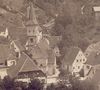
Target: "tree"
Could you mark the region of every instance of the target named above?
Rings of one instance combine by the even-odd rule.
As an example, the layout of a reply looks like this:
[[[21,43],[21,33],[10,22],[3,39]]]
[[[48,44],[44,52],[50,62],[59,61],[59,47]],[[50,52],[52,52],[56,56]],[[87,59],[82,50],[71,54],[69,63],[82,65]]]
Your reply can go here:
[[[6,90],[13,90],[14,86],[14,80],[9,77],[10,76],[5,76],[3,80],[3,84]]]
[[[39,80],[37,79],[34,79],[34,81],[33,79],[29,85],[29,86],[28,90],[43,90],[44,84],[45,83],[43,83]]]

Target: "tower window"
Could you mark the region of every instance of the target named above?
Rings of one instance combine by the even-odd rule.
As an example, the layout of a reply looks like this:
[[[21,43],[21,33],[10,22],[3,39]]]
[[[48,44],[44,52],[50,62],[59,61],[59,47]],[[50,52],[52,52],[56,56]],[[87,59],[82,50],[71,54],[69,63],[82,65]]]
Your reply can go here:
[[[30,38],[30,41],[33,42],[33,38]]]
[[[18,58],[20,54],[18,53],[20,52],[16,52],[16,57]]]
[[[78,69],[80,69],[80,66],[78,66]]]

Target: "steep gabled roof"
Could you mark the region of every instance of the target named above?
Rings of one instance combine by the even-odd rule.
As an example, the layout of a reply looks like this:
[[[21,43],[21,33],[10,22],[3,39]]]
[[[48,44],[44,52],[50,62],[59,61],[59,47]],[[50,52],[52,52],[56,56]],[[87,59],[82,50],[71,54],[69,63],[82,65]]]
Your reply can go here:
[[[48,58],[48,55],[47,50],[43,50],[41,49],[37,46],[36,46],[30,51],[32,55],[33,60],[34,59],[43,59]]]
[[[96,83],[100,83],[100,69],[97,69],[94,74],[93,78],[91,79]]]
[[[37,59],[43,59],[48,58],[48,55],[49,45],[48,41],[44,38],[42,38],[38,44],[34,44],[32,47],[32,49],[28,52],[32,54],[32,58]]]
[[[11,40],[15,40],[19,39],[20,40],[22,45],[25,45],[27,38],[27,32],[26,28],[19,28],[13,27],[9,27],[8,30]]]
[[[93,44],[89,45],[84,54],[87,56],[85,57],[87,57],[93,53],[96,52],[100,51],[100,42],[95,42],[97,43],[91,43]]]
[[[35,9],[32,2],[30,2],[30,4],[28,8],[27,9],[27,18],[33,22],[31,23],[38,25],[38,23],[35,12]]]
[[[11,41],[16,44],[16,45],[20,50],[21,51],[25,51],[25,49],[24,45],[21,44],[20,40],[13,40],[15,41]]]
[[[87,62],[86,63],[91,65],[95,65],[100,64],[100,59],[99,61],[100,57],[100,42],[95,42],[97,43],[94,43],[90,45],[89,46],[86,50],[85,53],[87,58]]]
[[[38,66],[36,65],[28,55],[23,52],[19,60],[17,60],[16,65],[11,65],[13,66],[9,67],[8,71],[7,71],[9,76],[12,77],[12,78],[17,76],[19,72],[20,73],[23,72],[34,71],[39,70]]]
[[[87,61],[86,63],[92,65],[96,65],[100,64],[100,54],[97,52],[93,52],[88,56]]]
[[[68,51],[68,52],[67,56],[65,52],[65,54],[63,64],[65,65],[70,64],[71,66],[74,61],[78,53],[81,49],[77,47],[71,47]]]

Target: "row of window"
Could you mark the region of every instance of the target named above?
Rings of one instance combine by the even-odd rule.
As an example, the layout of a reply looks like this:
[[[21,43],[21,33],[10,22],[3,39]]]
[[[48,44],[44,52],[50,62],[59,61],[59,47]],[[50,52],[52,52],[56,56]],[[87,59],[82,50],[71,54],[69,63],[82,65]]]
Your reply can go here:
[[[85,61],[85,59],[77,59],[76,62],[80,62]]]
[[[77,66],[78,69],[80,69],[80,66]],[[76,69],[76,67],[73,67],[73,69]]]

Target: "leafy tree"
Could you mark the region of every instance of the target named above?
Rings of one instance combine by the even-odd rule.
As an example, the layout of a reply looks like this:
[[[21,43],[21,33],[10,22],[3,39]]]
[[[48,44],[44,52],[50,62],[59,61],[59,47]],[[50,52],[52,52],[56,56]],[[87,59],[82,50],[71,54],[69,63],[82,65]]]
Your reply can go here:
[[[3,84],[6,90],[13,90],[14,84],[14,80],[9,77],[10,76],[5,76],[3,80]]]
[[[37,79],[34,79],[34,81],[33,79],[29,85],[29,86],[28,90],[43,90],[44,86],[44,83],[40,82],[41,81]]]

